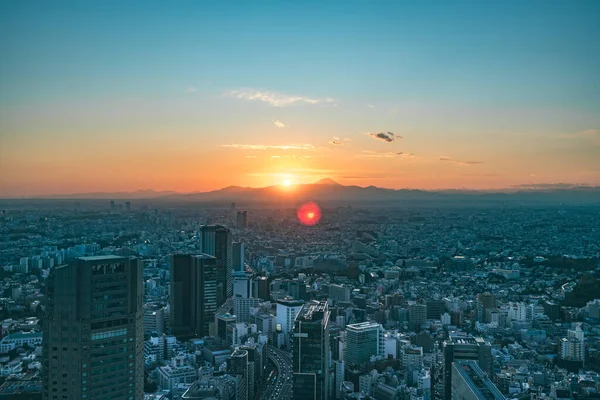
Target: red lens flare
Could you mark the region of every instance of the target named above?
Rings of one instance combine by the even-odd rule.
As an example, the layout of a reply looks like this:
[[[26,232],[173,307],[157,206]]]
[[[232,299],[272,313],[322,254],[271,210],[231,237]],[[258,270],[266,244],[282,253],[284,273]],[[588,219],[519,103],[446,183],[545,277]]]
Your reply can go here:
[[[319,206],[314,202],[309,202],[300,206],[297,212],[297,217],[300,223],[307,226],[312,226],[316,224],[320,221],[321,217],[321,211]]]

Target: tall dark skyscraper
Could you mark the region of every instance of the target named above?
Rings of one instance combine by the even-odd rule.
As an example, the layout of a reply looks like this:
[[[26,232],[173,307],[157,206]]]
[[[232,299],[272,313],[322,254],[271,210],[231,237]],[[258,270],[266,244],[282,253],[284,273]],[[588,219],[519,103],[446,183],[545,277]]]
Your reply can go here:
[[[247,211],[243,210],[245,211],[238,211],[237,213],[236,224],[238,228],[247,228]]]
[[[217,306],[217,258],[206,254],[195,255],[185,254],[176,254],[171,256],[171,291],[170,296],[172,333],[179,337],[208,336],[210,324],[215,322],[215,313]]]
[[[491,345],[482,338],[465,335],[451,334],[449,340],[445,341],[443,345],[444,371],[444,400],[451,400],[452,396],[452,363],[456,361],[469,360],[476,361],[481,369],[491,377],[493,370],[493,365],[491,353]]]
[[[232,240],[231,231],[223,226],[219,225],[205,226],[201,226],[201,243],[203,253],[216,257],[217,277],[217,305],[219,306],[224,303],[227,299],[233,295],[232,284],[232,269],[233,265],[232,254]]]
[[[48,400],[61,399],[143,399],[143,379],[144,373],[143,350],[143,313],[142,266],[138,259],[115,256],[95,256],[76,259],[68,265],[55,267],[47,280],[46,297],[46,312],[43,322],[43,398]]]
[[[296,317],[294,325],[292,345],[293,381],[293,387],[294,399],[311,400],[328,400],[330,345],[330,337],[329,333],[330,325],[330,313],[327,302],[312,301],[304,305]]]
[[[235,349],[227,360],[227,372],[231,374],[239,377],[239,383],[237,393],[237,400],[249,400],[248,393],[248,351],[241,349]]]
[[[240,242],[232,242],[232,271],[245,271],[245,253],[244,255],[245,248],[244,243]]]

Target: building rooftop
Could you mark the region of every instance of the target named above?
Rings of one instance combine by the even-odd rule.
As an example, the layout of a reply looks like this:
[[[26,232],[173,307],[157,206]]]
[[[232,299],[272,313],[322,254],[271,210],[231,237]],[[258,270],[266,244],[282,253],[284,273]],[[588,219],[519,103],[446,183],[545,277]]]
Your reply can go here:
[[[305,304],[300,311],[296,317],[296,320],[312,321],[313,319],[315,320],[322,319],[324,315],[327,310],[327,302],[323,301],[324,302],[313,301]]]
[[[504,396],[481,369],[475,360],[466,360],[453,363],[454,368],[463,378],[472,391],[476,393],[479,399],[500,400],[505,400]]]
[[[375,329],[380,327],[380,324],[372,322],[361,322],[363,323],[350,324],[346,326],[347,331],[348,330],[353,330],[357,331],[360,330]]]
[[[77,258],[80,260],[87,261],[112,261],[124,259],[127,259],[127,257],[120,256],[114,255],[100,255],[96,256],[86,256]]]

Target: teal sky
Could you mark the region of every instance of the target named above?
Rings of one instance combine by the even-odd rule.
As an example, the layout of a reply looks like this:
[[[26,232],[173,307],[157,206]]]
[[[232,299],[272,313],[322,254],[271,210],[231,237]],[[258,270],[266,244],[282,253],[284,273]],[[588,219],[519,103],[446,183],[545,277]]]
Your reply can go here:
[[[0,11],[0,195],[143,189],[207,190],[231,184],[255,186],[277,183],[284,175],[299,183],[329,176],[343,183],[395,187],[443,188],[448,187],[495,188],[538,183],[600,183],[600,1],[440,1],[156,2],[90,2],[1,1]],[[387,142],[367,133],[391,132],[403,137]],[[206,173],[214,167],[223,174]]]

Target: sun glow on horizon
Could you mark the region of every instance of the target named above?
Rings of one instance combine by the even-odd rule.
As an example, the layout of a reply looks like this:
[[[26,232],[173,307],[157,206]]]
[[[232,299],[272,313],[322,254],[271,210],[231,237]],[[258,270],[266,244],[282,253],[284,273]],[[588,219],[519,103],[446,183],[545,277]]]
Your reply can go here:
[[[292,179],[287,178],[283,180],[282,185],[285,187],[290,187],[292,183],[291,180]]]

